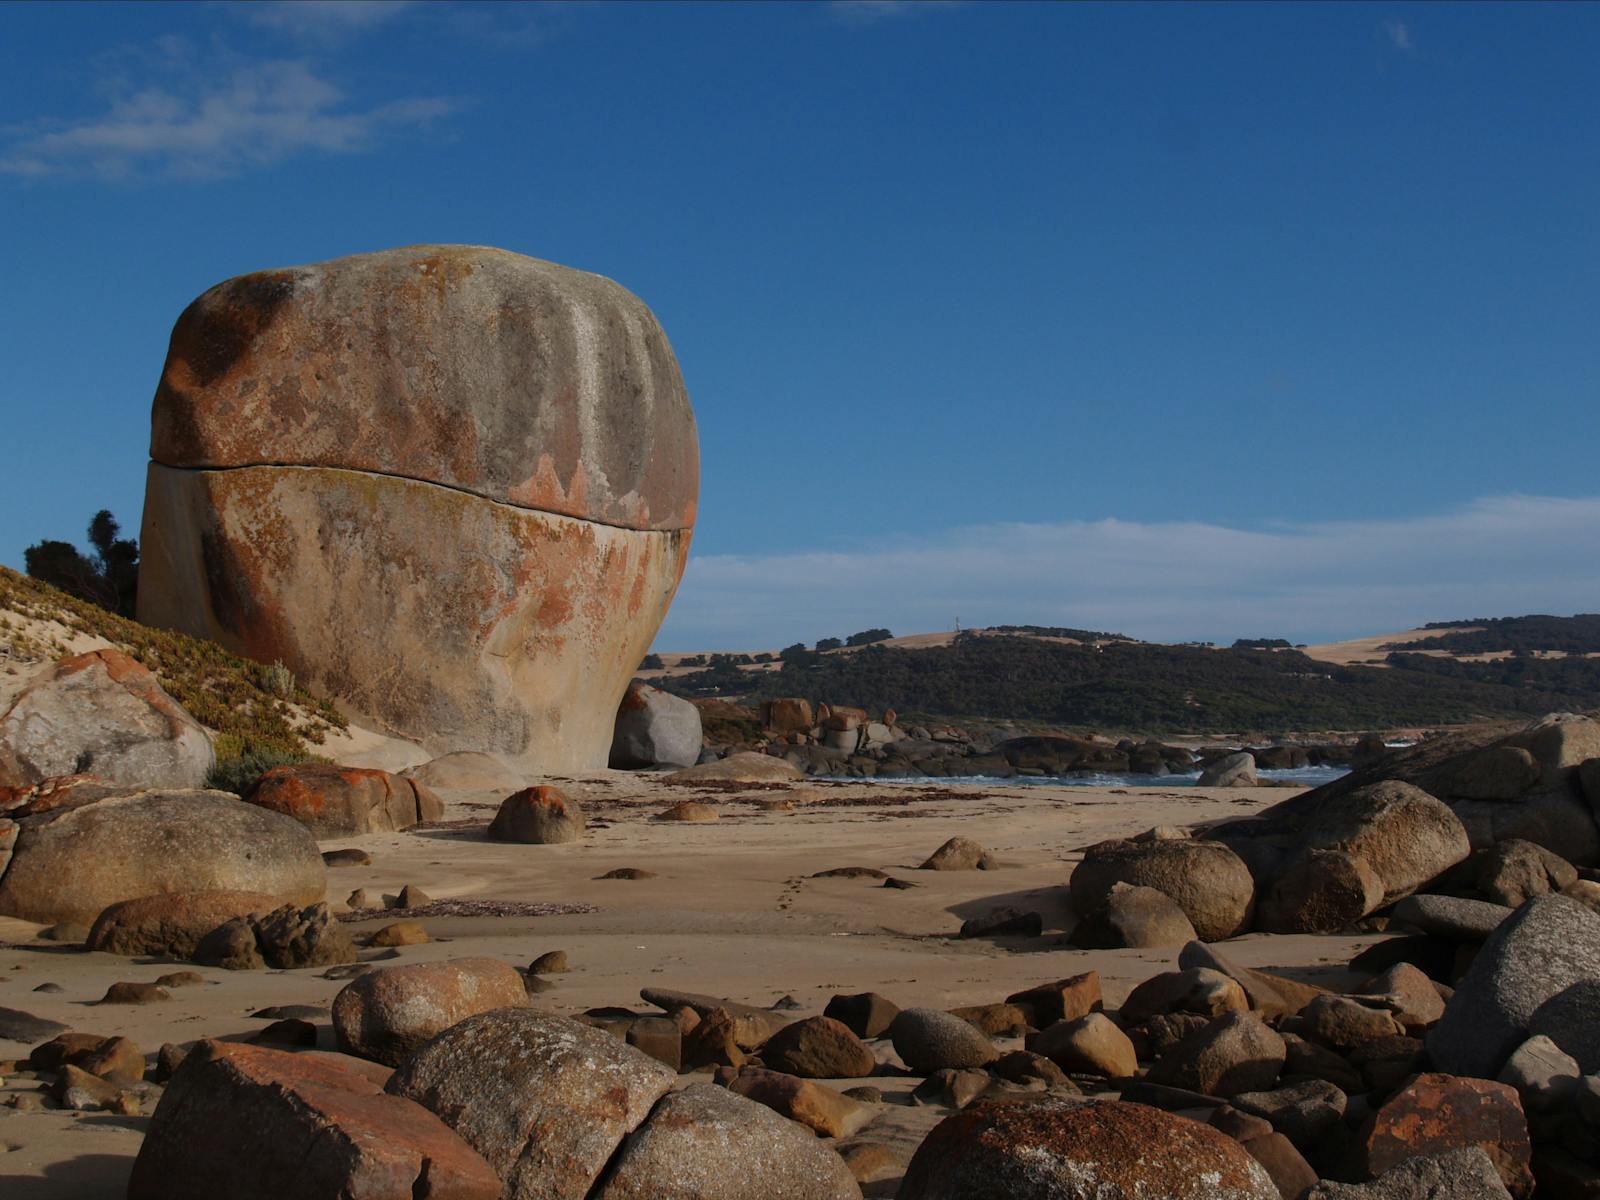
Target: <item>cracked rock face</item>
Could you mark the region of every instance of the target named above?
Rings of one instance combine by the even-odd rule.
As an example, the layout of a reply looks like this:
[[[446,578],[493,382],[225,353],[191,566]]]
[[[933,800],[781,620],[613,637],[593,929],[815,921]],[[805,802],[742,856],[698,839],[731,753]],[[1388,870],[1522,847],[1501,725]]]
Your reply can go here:
[[[258,661],[282,660],[304,682],[372,724],[420,741],[432,754],[481,750],[544,769],[605,767],[618,702],[666,612],[685,563],[698,494],[698,448],[690,404],[668,342],[647,308],[626,290],[600,277],[487,247],[421,246],[242,276],[206,291],[177,321],[156,399],[143,531],[139,619],[211,639]]]

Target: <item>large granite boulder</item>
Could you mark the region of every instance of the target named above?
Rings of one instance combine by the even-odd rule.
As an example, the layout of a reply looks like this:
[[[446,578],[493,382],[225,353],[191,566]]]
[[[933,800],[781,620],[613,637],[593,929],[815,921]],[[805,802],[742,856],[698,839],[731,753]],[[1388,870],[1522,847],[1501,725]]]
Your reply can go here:
[[[1600,977],[1600,915],[1579,902],[1556,894],[1531,899],[1499,924],[1488,937],[1446,1005],[1443,1016],[1427,1036],[1427,1052],[1441,1071],[1494,1079],[1509,1056],[1532,1033],[1543,1033],[1578,1059],[1584,1072],[1600,1071],[1600,1045],[1589,1031],[1600,1014],[1595,1004],[1577,1006],[1589,1009],[1586,1020],[1552,1019],[1550,1009],[1569,990],[1580,998],[1590,990],[1583,985]]]
[[[1280,1193],[1263,1167],[1236,1141],[1212,1127],[1144,1105],[1117,1101],[1099,1102],[1052,1098],[1026,1103],[981,1103],[947,1118],[932,1130],[913,1156],[897,1196],[902,1200],[1279,1200]]]
[[[86,773],[124,788],[194,788],[202,786],[215,761],[211,740],[203,727],[163,689],[152,671],[118,650],[102,649],[62,659],[29,683],[0,719],[0,788],[22,788],[52,778]]]
[[[1086,850],[1070,881],[1070,900],[1078,915],[1087,917],[1099,910],[1118,883],[1150,888],[1174,900],[1203,941],[1223,940],[1247,931],[1254,912],[1255,888],[1249,869],[1228,846],[1212,841],[1183,839],[1140,842],[1119,839],[1100,843]]]
[[[501,1183],[487,1163],[433,1114],[410,1100],[388,1094],[354,1063],[347,1065],[334,1055],[290,1053],[252,1045],[203,1041],[183,1059],[161,1097],[134,1164],[127,1193],[130,1200],[270,1200],[357,1197],[367,1200],[499,1200]]]
[[[491,1164],[503,1181],[506,1200],[585,1198],[624,1136],[636,1129],[676,1080],[674,1071],[606,1032],[558,1015],[521,1008],[500,1008],[461,1020],[419,1049],[388,1081],[389,1092],[413,1100],[439,1115]]]
[[[197,790],[147,790],[73,802],[17,820],[18,833],[10,864],[0,879],[0,914],[42,923],[92,924],[107,908],[122,901],[165,893],[230,891],[262,893],[277,903],[312,904],[324,898],[325,868],[313,836],[294,819],[244,803],[229,793]]]
[[[486,750],[543,770],[605,767],[618,703],[663,618],[685,564],[699,486],[695,424],[673,353],[652,314],[635,296],[605,278],[483,246],[416,246],[236,277],[206,291],[177,320],[156,397],[141,549],[140,620],[209,638],[258,661],[282,660],[308,686],[379,726],[419,741],[430,754]]]
[[[307,827],[318,838],[404,830],[424,821],[441,820],[444,812],[443,802],[424,784],[380,770],[337,766],[317,763],[300,763],[273,768],[264,773],[243,797],[244,801],[290,816]]]
[[[698,708],[689,701],[643,683],[633,682],[625,692],[617,710],[609,765],[614,768],[627,769],[661,766],[689,767],[697,763],[703,747],[701,715]]]

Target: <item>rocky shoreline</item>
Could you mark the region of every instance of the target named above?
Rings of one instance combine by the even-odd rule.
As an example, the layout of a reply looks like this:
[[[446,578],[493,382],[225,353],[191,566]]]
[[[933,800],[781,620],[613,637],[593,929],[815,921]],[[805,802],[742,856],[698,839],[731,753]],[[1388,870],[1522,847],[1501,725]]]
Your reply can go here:
[[[98,1196],[648,1197],[690,1200],[1168,1197],[1267,1200],[1588,1196],[1600,1185],[1600,1044],[1593,1035],[1600,948],[1600,723],[1557,715],[1523,728],[1429,740],[1268,808],[1244,782],[1146,799],[1026,788],[993,794],[876,782],[848,796],[770,751],[735,753],[666,775],[611,773],[514,789],[490,755],[449,755],[407,775],[309,764],[272,770],[243,797],[184,786],[198,765],[190,727],[147,675],[101,651],[47,672],[0,721],[4,780],[0,912],[8,937],[0,1034],[24,1051],[0,1065],[7,1153],[28,1160],[32,1134],[62,1120],[119,1119],[136,1138]],[[653,888],[660,868],[707,899],[756,869],[738,853],[756,835],[786,846],[787,881],[763,933],[726,951],[725,985],[796,927],[822,944],[884,935],[843,915],[885,907],[957,916],[930,953],[888,936],[849,970],[766,1006],[740,987],[685,991],[621,966],[580,993],[569,981],[582,950],[508,959],[498,939],[530,923],[587,922],[641,944],[675,937],[659,925],[669,889],[612,922],[600,889]],[[254,1030],[221,1013],[187,1029],[160,1015],[235,980],[277,980],[321,1001],[249,1005]],[[27,713],[48,710],[105,776],[26,778],[44,748],[26,737]],[[528,885],[564,862],[563,904],[521,908],[473,894],[477,880],[548,902]],[[1335,968],[1281,971],[1249,966],[1281,942],[1315,958],[1345,946]],[[798,928],[786,913],[807,892],[840,897],[834,914]],[[387,893],[378,885],[385,857],[435,869]],[[1129,830],[1129,804],[1208,814]],[[972,978],[931,990],[923,976],[948,955]],[[827,832],[857,862],[817,862],[806,842]],[[893,851],[862,854],[862,818],[897,838]],[[1100,839],[1038,852],[1046,825],[1059,837],[1098,827]],[[932,853],[914,821],[924,811],[946,813]],[[730,930],[753,919],[746,893],[728,895]],[[1018,739],[1010,763],[1067,749]],[[94,1008],[55,1002],[57,972]],[[334,871],[359,884],[342,903],[331,885]]]

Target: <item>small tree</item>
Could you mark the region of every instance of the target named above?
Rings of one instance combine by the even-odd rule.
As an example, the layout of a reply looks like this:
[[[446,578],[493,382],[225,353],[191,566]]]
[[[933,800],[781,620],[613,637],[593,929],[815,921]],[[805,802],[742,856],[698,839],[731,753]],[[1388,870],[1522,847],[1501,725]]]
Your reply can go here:
[[[842,640],[838,638],[825,638],[819,640],[816,644],[815,649],[819,652],[835,650],[841,648],[844,644]]]
[[[26,573],[74,596],[130,618],[135,615],[139,552],[136,540],[119,538],[120,526],[109,510],[99,510],[88,525],[88,538],[95,552],[91,559],[69,543],[53,540],[43,540],[25,549],[24,558]]]

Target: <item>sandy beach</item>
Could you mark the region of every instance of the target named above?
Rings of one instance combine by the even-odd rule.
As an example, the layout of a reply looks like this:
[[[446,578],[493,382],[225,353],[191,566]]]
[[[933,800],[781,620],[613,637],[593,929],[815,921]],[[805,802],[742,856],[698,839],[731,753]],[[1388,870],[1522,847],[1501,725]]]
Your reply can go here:
[[[393,895],[409,883],[435,899],[574,906],[558,915],[424,916],[430,944],[361,953],[404,963],[480,954],[523,967],[544,951],[564,950],[572,964],[534,1004],[569,1015],[607,1004],[647,1010],[638,989],[653,986],[714,994],[766,1007],[791,996],[794,1017],[819,1013],[833,994],[877,990],[901,1005],[948,1007],[1000,1001],[1016,990],[1094,969],[1101,973],[1108,1007],[1176,957],[1176,951],[1080,951],[1066,942],[1072,922],[1065,884],[1082,846],[1160,825],[1191,825],[1257,810],[1294,794],[1282,789],[1136,789],[837,783],[670,785],[650,774],[603,773],[549,780],[583,804],[590,826],[582,841],[566,845],[500,844],[484,836],[501,791],[446,791],[446,820],[408,832],[326,840],[323,850],[354,846],[370,853],[372,865],[328,870],[328,898],[337,911],[358,887]],[[270,1005],[328,1006],[344,983],[309,970],[238,972],[123,958],[39,939],[40,926],[0,919],[0,1005],[71,1025],[74,1030],[132,1038],[151,1059],[162,1044],[208,1037],[243,1040],[268,1024],[249,1014]],[[148,1117],[0,1108],[0,1177],[8,1200],[121,1197]],[[1254,935],[1227,943],[1236,960],[1339,986],[1344,962],[1369,938]],[[856,1137],[885,1143],[906,1155],[947,1110],[909,1104],[915,1077],[892,1075],[871,1080],[885,1091],[881,1115]],[[1043,913],[1043,937],[959,939],[962,920],[1009,905]],[[94,1005],[113,981],[148,981],[175,969],[199,971],[203,985],[172,988],[170,1001],[140,1006]],[[999,856],[999,870],[940,872],[916,869],[935,848],[955,834],[977,840]],[[652,819],[665,806],[689,798],[715,806],[717,821],[683,824]],[[811,878],[819,871],[848,866],[873,867],[916,886],[896,890],[870,878]],[[10,1072],[0,1098],[45,1085]],[[596,878],[622,866],[655,873],[640,880]],[[351,926],[360,938],[394,918],[379,914]],[[28,1045],[0,1041],[0,1060],[27,1057]],[[317,1020],[321,1048],[336,1048],[327,1016]],[[885,1040],[873,1045],[881,1061],[898,1063]],[[893,1194],[889,1180],[867,1186],[869,1195]]]

